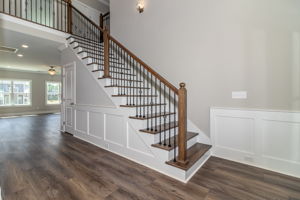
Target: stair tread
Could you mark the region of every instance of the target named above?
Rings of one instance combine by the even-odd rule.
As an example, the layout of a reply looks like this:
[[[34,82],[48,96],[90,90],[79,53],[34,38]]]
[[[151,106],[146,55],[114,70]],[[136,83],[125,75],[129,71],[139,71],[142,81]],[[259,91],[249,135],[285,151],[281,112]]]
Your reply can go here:
[[[156,143],[158,144],[152,144],[153,147],[155,147],[165,150],[170,151],[174,149],[174,147],[178,147],[178,135],[176,135],[176,142],[175,146],[174,145],[175,136],[171,137],[170,140],[168,138],[165,143],[167,145],[164,145],[164,141],[162,141],[162,144]],[[187,132],[186,141],[187,141],[193,138],[198,135],[198,133],[192,132]]]
[[[169,122],[171,123],[167,123],[155,126],[149,128],[149,130],[147,129],[143,129],[139,131],[143,132],[151,134],[155,134],[171,129],[176,128],[178,126],[178,122]]]
[[[143,104],[141,105],[120,105],[120,107],[141,107],[154,106],[167,105],[165,104]]]
[[[92,58],[90,59],[100,60],[104,60],[104,58],[98,58],[91,56],[86,56],[81,59],[83,59]],[[113,61],[110,60],[109,62],[116,64],[124,65],[124,63]],[[128,70],[130,70],[129,68]]]
[[[144,116],[137,116],[139,117],[135,116],[131,116],[128,118],[134,119],[145,120],[153,118],[161,117],[164,116],[176,114],[173,112],[165,112],[167,113],[161,112],[163,113],[157,113],[149,114],[143,117]],[[138,95],[137,97],[139,97]]]
[[[112,71],[110,72],[113,76],[113,74],[122,74],[130,76],[137,76],[133,74],[131,74],[120,72]],[[92,72],[95,72],[104,71],[104,69],[95,69],[97,70],[92,70]],[[113,67],[111,68],[115,68],[117,67]]]
[[[100,77],[97,79],[111,79],[125,81],[139,82],[143,82],[144,81],[136,80],[124,79],[120,78],[108,77]]]
[[[92,48],[97,49],[98,48],[99,50],[99,48],[103,49],[103,47],[104,49],[103,44],[99,43],[99,44],[92,43],[79,41],[77,40],[75,40],[69,43],[71,44],[75,43],[82,44],[89,46],[89,47],[92,46]]]
[[[103,54],[99,54],[97,53],[91,52],[84,50],[80,51],[76,53],[78,54],[84,53],[91,54],[98,56],[103,56],[104,58],[104,52]],[[109,58],[111,59],[120,60],[113,55],[113,54],[110,54]]]
[[[90,39],[85,38],[80,36],[72,35],[65,40],[68,40],[72,38],[76,40],[81,40],[86,42],[90,42],[98,44],[100,44],[98,43],[102,44],[102,42]]]
[[[128,95],[124,94],[126,95],[112,95],[112,97],[140,97],[140,95]],[[141,97],[157,97],[157,95],[141,95]]]
[[[168,164],[175,167],[179,168],[186,171],[192,167],[211,147],[211,145],[203,144],[201,143],[197,143],[195,144],[187,150],[187,157],[188,163],[186,164],[182,164],[178,162],[174,162],[174,160],[167,161],[166,164]]]
[[[126,86],[112,85],[107,85],[109,86],[105,86],[105,88],[115,87],[122,88],[131,88],[144,89],[151,89],[147,87],[142,87],[130,86]]]
[[[85,46],[79,45],[75,47],[72,48],[75,49],[79,48],[88,49],[92,51],[103,52],[105,51],[101,48],[101,49],[98,48],[94,49],[96,48],[92,48]],[[110,55],[114,55],[112,54],[110,53]]]

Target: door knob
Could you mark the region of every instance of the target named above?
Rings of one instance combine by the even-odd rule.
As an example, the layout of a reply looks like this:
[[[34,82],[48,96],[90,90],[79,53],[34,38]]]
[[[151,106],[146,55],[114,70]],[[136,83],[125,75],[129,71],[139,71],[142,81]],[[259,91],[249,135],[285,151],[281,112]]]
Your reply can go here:
[[[71,105],[76,105],[73,103],[73,102],[69,104]]]

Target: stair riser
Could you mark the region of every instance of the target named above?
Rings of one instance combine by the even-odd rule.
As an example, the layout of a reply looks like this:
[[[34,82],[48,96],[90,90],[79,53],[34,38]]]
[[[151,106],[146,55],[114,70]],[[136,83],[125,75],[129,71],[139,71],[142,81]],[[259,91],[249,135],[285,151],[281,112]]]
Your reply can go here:
[[[189,139],[187,142],[187,149],[188,149],[193,146],[193,145],[197,143],[197,137],[196,137]],[[169,150],[168,159],[169,160],[170,160],[174,158],[174,149],[170,151]],[[178,157],[178,147],[176,147],[176,153]]]

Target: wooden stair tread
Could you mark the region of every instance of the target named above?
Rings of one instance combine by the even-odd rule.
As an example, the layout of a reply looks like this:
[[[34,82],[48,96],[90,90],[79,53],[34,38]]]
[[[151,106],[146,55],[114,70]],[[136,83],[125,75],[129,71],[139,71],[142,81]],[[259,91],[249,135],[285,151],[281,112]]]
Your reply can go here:
[[[98,58],[91,56],[86,56],[81,59],[84,59],[91,58],[92,59],[99,60],[103,60],[104,62],[104,58]],[[108,61],[115,64],[125,65],[124,64],[124,63],[113,61]],[[129,69],[128,68],[128,70],[129,70]]]
[[[123,70],[129,71],[131,69],[129,68],[121,67],[112,65],[108,66],[111,68]],[[103,67],[103,69],[96,69],[99,71],[103,71],[104,68],[104,65],[102,64],[95,64],[99,67],[99,66],[102,67]],[[90,63],[86,65],[89,65],[87,66],[92,65],[96,63]],[[113,73],[118,73],[118,70],[117,72],[115,71],[110,71]]]
[[[125,81],[140,82],[142,82],[144,81],[136,80],[124,79],[120,78],[106,77],[100,77],[97,79],[112,79],[116,80]]]
[[[72,48],[74,49],[81,48],[85,49],[89,49],[91,51],[95,51],[104,53],[104,51],[101,47],[100,49],[96,48],[95,49],[85,46],[79,45],[75,47]],[[109,54],[112,55],[114,54]]]
[[[163,113],[157,113],[149,114],[143,117],[144,116],[131,116],[128,118],[142,120],[146,120],[148,119],[160,117],[165,116],[176,114],[174,112],[170,113],[170,112],[165,113],[161,112]]]
[[[116,74],[121,74],[131,76],[137,76],[133,74],[124,73],[122,72],[110,71],[110,73],[111,75]],[[92,70],[92,72],[95,72],[104,71],[104,69],[95,69],[97,70]],[[114,68],[116,67],[111,67]]]
[[[125,95],[127,94],[123,95],[124,94],[120,95],[112,95],[112,97],[141,97],[139,96],[144,97],[157,97],[157,95]]]
[[[163,124],[155,126],[154,126],[148,129],[143,129],[139,131],[147,133],[151,134],[155,134],[166,131],[167,130],[175,128],[178,126],[178,122],[173,122],[169,123]]]
[[[176,148],[178,145],[178,135],[171,137],[171,139],[166,139],[165,145],[164,146],[164,141],[162,141],[162,144],[156,143],[158,144],[152,144],[153,147],[159,148],[165,150],[170,151],[174,149],[175,146]],[[187,141],[193,138],[199,134],[197,133],[191,132],[187,132],[186,141]],[[174,141],[174,140],[176,136],[176,143],[174,147]]]
[[[112,85],[108,85],[110,86],[105,86],[105,88],[115,87],[122,88],[130,88],[143,89],[151,89],[147,87],[142,87],[130,86],[126,86]]]
[[[98,49],[96,48],[101,49],[99,48],[103,49],[104,47],[101,43],[97,44],[93,43],[95,44],[92,43],[79,41],[77,40],[73,40],[75,41],[70,42],[70,44],[76,43],[86,45],[90,47],[92,46],[93,49]]]
[[[200,143],[197,143],[195,144],[187,150],[187,160],[190,161],[186,164],[185,165],[174,161],[173,159],[169,161],[168,161],[165,163],[175,167],[179,168],[186,171],[192,167],[211,147],[211,145],[204,144]]]
[[[101,46],[102,42],[90,39],[85,38],[80,36],[73,35],[69,37],[65,40],[68,40],[72,38],[75,40],[80,40],[86,42],[98,44],[100,44]]]
[[[144,104],[142,105],[120,105],[120,107],[130,107],[128,108],[133,107],[143,107],[152,106],[156,106],[167,105],[165,104]]]
[[[98,56],[103,56],[104,58],[104,53],[99,54],[94,52],[91,52],[84,50],[80,51],[76,53],[78,54],[84,53],[91,54]],[[109,58],[112,59],[113,59],[120,60],[113,55],[114,54],[110,54]]]

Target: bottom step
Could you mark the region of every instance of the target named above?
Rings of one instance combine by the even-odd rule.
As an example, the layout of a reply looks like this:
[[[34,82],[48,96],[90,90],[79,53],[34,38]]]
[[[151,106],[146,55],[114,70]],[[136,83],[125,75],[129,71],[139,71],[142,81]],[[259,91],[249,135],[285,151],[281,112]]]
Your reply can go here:
[[[188,163],[186,164],[182,164],[177,162],[173,162],[175,161],[173,160],[168,161],[165,163],[175,167],[179,168],[186,171],[190,168],[211,148],[211,145],[204,144],[200,143],[197,143],[195,144],[187,150],[187,157]]]

